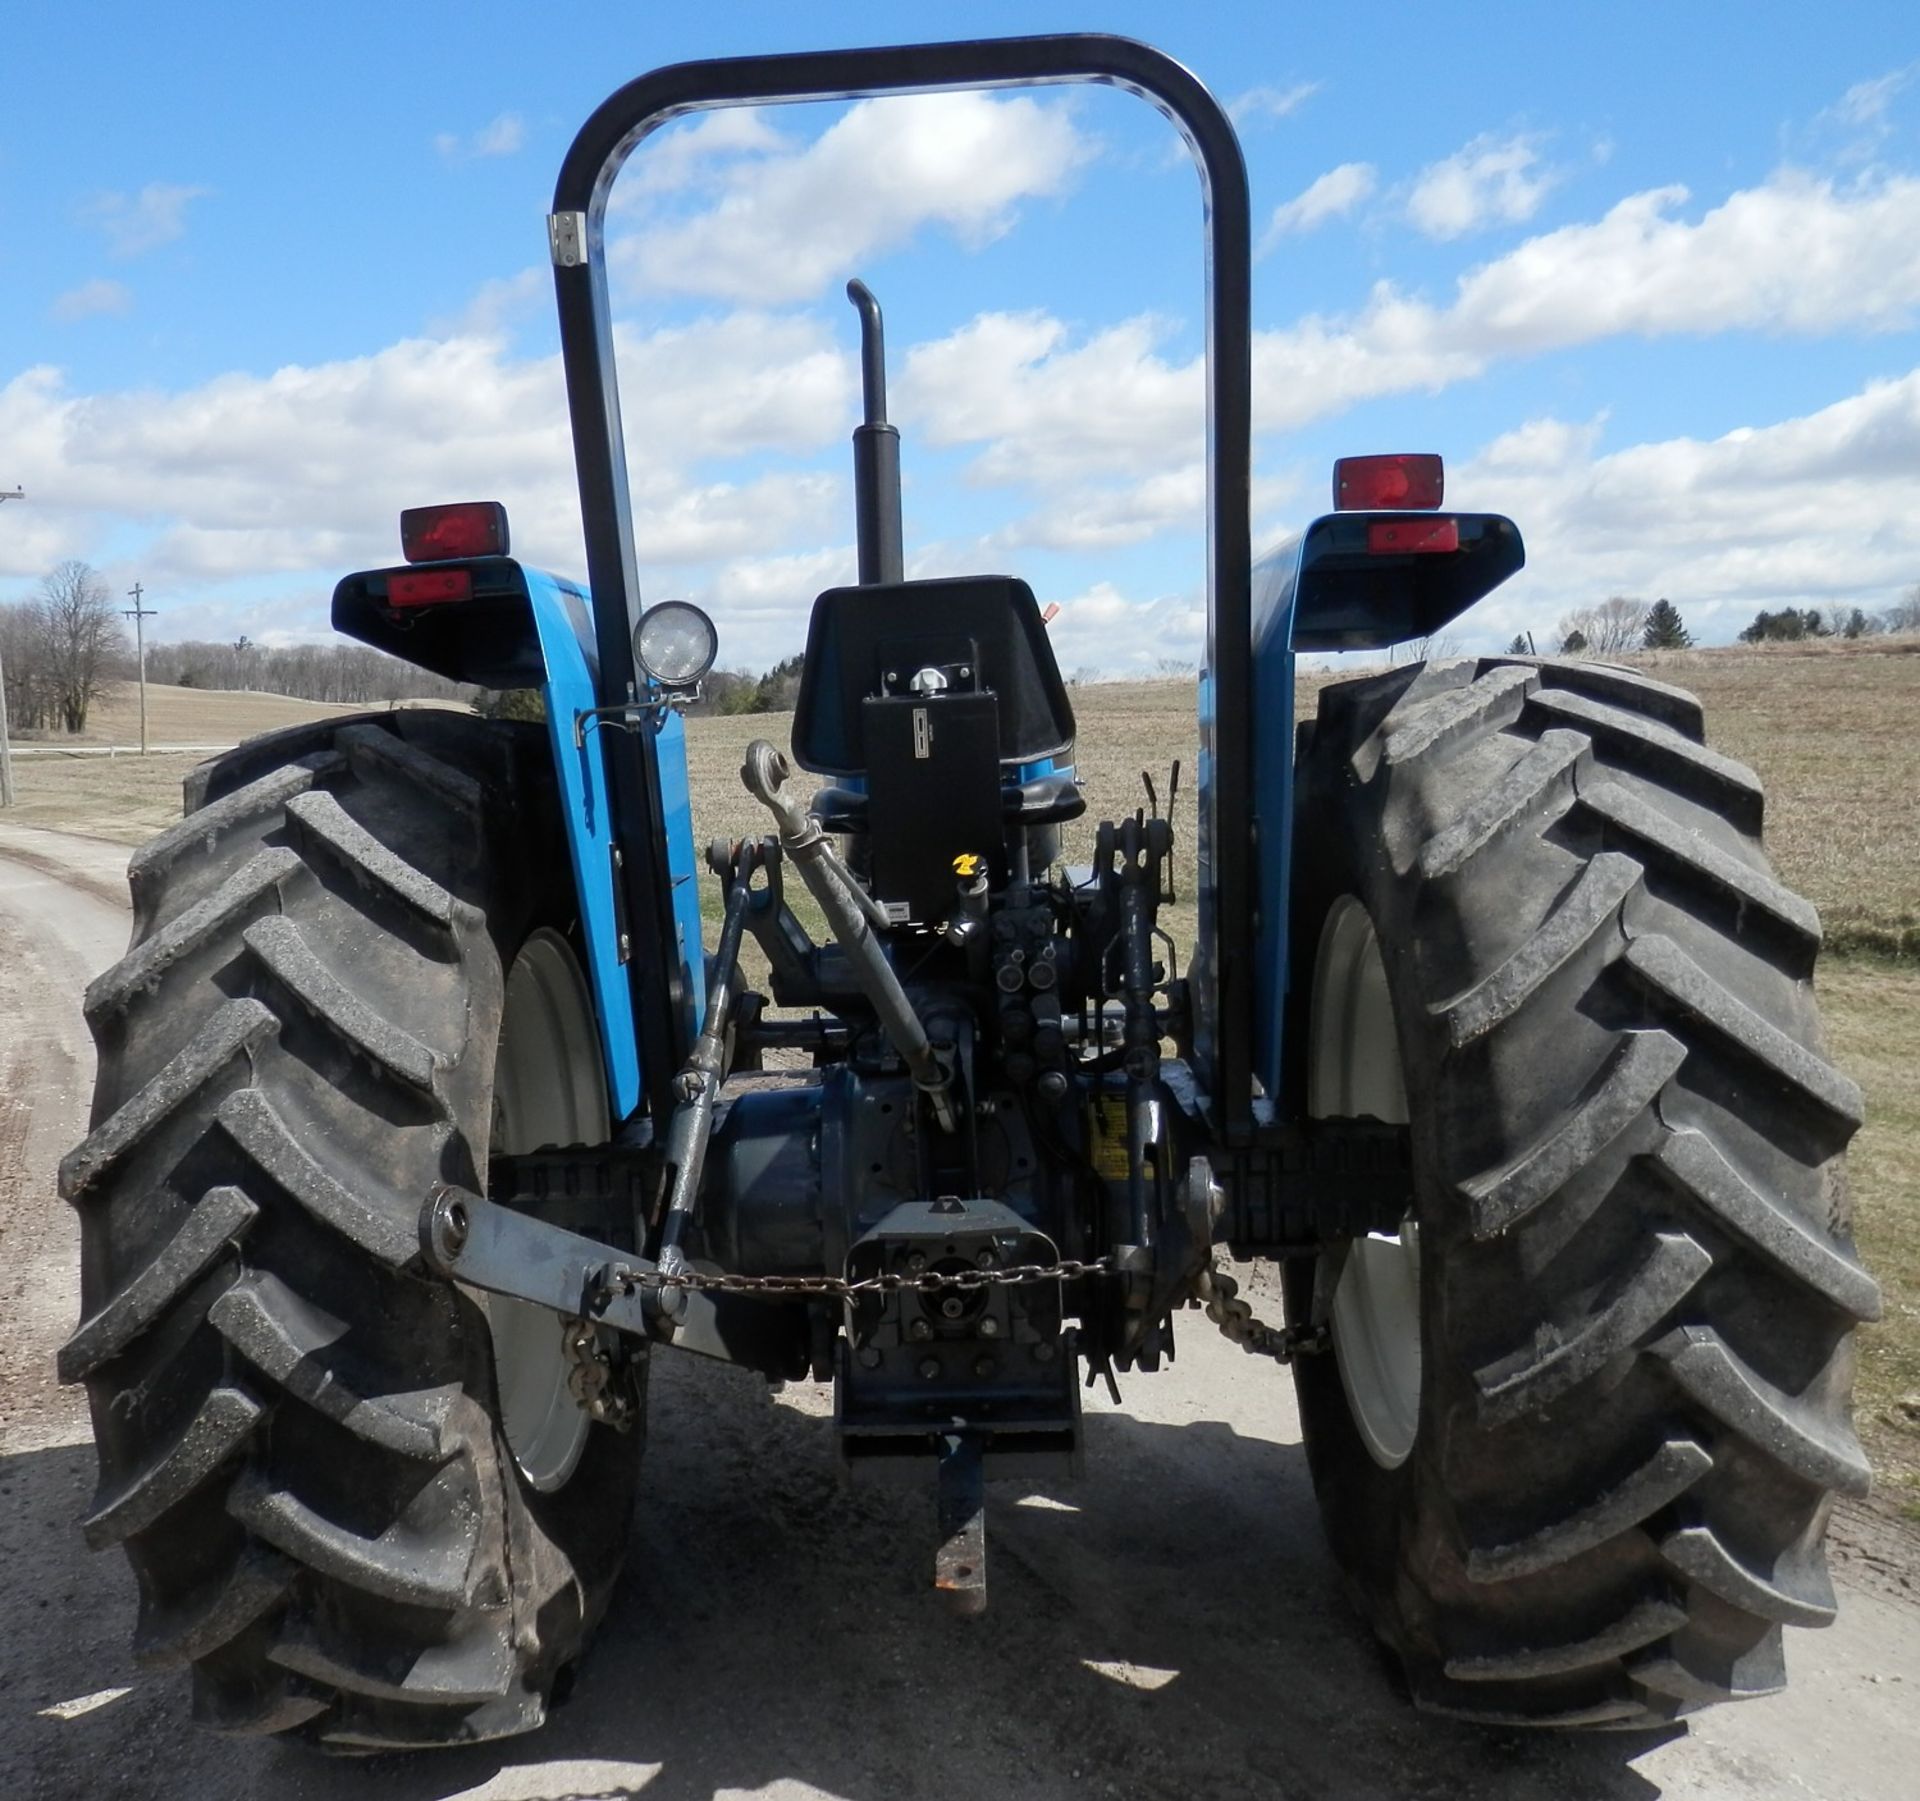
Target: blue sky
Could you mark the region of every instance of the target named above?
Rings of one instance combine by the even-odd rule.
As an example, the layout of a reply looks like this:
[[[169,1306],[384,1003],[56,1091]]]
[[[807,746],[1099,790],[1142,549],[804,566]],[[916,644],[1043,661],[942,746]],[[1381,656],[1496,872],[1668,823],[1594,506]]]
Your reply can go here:
[[[1889,604],[1920,576],[1920,15],[1906,5],[1328,8],[1324,5],[611,5],[53,6],[10,7],[0,63],[0,486],[29,494],[0,508],[0,600],[25,593],[64,556],[146,586],[159,637],[315,638],[340,573],[395,560],[400,507],[481,495],[507,501],[521,553],[569,573],[581,566],[542,220],[571,133],[609,90],[657,63],[704,56],[1048,28],[1122,30],[1178,55],[1235,111],[1251,167],[1256,241],[1256,541],[1269,544],[1322,510],[1335,455],[1388,448],[1442,451],[1453,503],[1511,513],[1529,540],[1530,568],[1459,627],[1461,648],[1490,646],[1613,593],[1672,598],[1703,640],[1726,640],[1763,605]],[[647,598],[694,597],[717,615],[725,662],[759,668],[799,646],[812,593],[852,573],[846,441],[858,399],[847,275],[864,275],[887,307],[895,417],[905,436],[909,562],[923,573],[1012,569],[1063,609],[1053,628],[1063,666],[1120,674],[1197,656],[1201,607],[1198,192],[1169,127],[1137,100],[1095,89],[717,115],[643,145],[616,190],[613,236],[633,483]]]

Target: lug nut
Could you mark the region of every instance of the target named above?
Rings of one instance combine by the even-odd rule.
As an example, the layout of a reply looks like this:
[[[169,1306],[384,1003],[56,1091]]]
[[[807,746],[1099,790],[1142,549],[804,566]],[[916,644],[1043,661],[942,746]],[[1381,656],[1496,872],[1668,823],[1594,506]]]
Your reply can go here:
[[[925,1341],[933,1336],[932,1324],[924,1318],[915,1318],[909,1324],[907,1331],[908,1337],[917,1342]]]
[[[938,1358],[930,1356],[923,1359],[918,1366],[919,1373],[923,1379],[930,1380],[938,1378],[941,1373],[941,1365]]]
[[[1000,1332],[1000,1323],[998,1319],[990,1314],[980,1320],[977,1331],[982,1338],[996,1338]]]

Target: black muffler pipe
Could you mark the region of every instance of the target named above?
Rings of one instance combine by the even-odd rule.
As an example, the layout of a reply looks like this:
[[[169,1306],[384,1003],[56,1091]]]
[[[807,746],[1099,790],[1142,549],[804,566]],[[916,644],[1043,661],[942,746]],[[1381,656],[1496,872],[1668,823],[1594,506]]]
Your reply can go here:
[[[846,293],[860,315],[864,422],[853,432],[858,570],[859,585],[892,584],[904,580],[899,451],[899,433],[886,419],[886,380],[882,317],[878,301],[864,283],[857,279],[848,281]]]

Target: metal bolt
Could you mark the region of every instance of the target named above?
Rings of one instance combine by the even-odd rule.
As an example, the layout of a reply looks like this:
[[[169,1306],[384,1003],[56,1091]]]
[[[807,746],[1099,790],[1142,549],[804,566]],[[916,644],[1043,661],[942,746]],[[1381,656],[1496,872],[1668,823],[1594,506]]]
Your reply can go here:
[[[857,1355],[857,1360],[863,1368],[871,1370],[880,1366],[882,1359],[882,1355],[878,1348],[871,1345],[866,1345],[859,1348]]]
[[[937,1378],[941,1373],[941,1365],[938,1358],[930,1356],[921,1361],[918,1367],[919,1373],[923,1379],[932,1380]]]
[[[991,1378],[995,1374],[997,1367],[996,1359],[989,1355],[982,1355],[974,1361],[973,1370],[976,1377],[983,1379]]]
[[[923,1252],[915,1251],[909,1255],[907,1260],[908,1268],[915,1273],[923,1272],[926,1268],[928,1260]]]
[[[470,1235],[471,1223],[466,1207],[461,1201],[454,1199],[444,1204],[440,1217],[439,1239],[443,1255],[456,1258],[467,1244]]]
[[[1050,1341],[1042,1341],[1032,1346],[1032,1355],[1035,1361],[1042,1363],[1050,1363],[1055,1357],[1055,1345]]]
[[[984,1269],[992,1268],[996,1260],[991,1250],[983,1249],[976,1255],[975,1262],[977,1267]]]
[[[998,1319],[990,1314],[980,1320],[978,1328],[979,1335],[985,1338],[996,1338],[1000,1332],[1000,1323]]]
[[[914,1341],[924,1341],[932,1337],[933,1331],[931,1323],[923,1318],[915,1318],[908,1324],[907,1336]]]

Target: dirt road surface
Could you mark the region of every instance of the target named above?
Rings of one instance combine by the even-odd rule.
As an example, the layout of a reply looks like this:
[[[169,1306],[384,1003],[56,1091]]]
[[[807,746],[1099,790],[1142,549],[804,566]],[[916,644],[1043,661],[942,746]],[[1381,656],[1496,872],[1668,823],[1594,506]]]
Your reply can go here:
[[[1121,1409],[1090,1396],[1085,1482],[1047,1492],[994,1491],[990,1506],[991,1612],[974,1623],[946,1619],[923,1590],[931,1558],[931,1494],[841,1486],[822,1397],[663,1356],[656,1365],[650,1478],[623,1593],[570,1701],[537,1737],[435,1757],[330,1763],[290,1748],[218,1740],[189,1728],[183,1680],[143,1676],[127,1657],[133,1586],[122,1559],[87,1555],[75,1527],[95,1478],[83,1406],[52,1382],[52,1355],[76,1316],[76,1232],[52,1185],[56,1158],[84,1129],[92,1060],[78,1005],[84,979],[124,949],[128,919],[117,892],[124,851],[0,827],[0,1621],[0,1796],[325,1801],[562,1801],[952,1797],[1452,1798],[1819,1797],[1823,1801],[1888,1801],[1920,1792],[1920,1605],[1901,1538],[1852,1513],[1839,1526],[1840,1623],[1828,1632],[1790,1634],[1791,1690],[1667,1735],[1559,1737],[1474,1730],[1413,1716],[1350,1614],[1320,1541],[1286,1378],[1184,1320],[1176,1370],[1129,1382]]]

